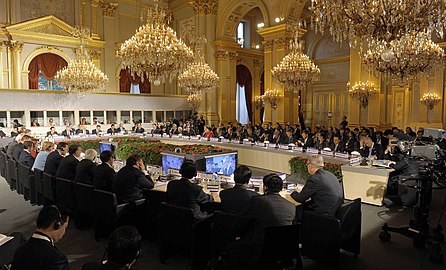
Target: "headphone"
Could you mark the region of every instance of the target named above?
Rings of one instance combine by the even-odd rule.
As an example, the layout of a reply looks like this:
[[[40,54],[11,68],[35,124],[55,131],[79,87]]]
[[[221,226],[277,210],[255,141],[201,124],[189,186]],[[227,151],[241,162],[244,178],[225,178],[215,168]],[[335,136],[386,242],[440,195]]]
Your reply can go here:
[[[48,207],[52,208],[56,210],[58,216],[54,223],[53,227],[55,230],[59,230],[62,226],[63,222],[62,224],[62,216],[60,212],[60,211],[56,205],[49,205]]]

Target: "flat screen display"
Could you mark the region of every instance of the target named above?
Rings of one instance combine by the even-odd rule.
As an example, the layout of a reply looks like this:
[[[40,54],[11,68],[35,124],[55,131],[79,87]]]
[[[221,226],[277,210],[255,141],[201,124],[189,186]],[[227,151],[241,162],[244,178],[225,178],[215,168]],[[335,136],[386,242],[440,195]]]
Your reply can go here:
[[[101,154],[104,151],[113,151],[114,153],[115,147],[110,143],[106,143],[100,142],[100,144],[99,148]]]
[[[233,174],[237,164],[237,153],[230,153],[226,154],[210,156],[206,157],[206,172],[209,173],[214,173],[226,175],[231,175]]]
[[[184,161],[184,157],[182,156],[178,156],[166,154],[162,154],[162,167],[165,173],[167,174],[169,169],[171,168],[179,170],[181,166]]]

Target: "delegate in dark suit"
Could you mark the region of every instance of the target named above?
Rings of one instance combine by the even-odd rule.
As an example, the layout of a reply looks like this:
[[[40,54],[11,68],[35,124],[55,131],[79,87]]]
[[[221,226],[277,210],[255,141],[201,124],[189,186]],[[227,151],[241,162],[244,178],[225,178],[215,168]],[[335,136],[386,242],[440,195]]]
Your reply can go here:
[[[69,137],[71,135],[75,135],[75,131],[76,130],[72,129],[69,131],[67,131],[66,129],[62,131],[61,135],[67,137]]]
[[[143,189],[151,189],[155,186],[150,177],[151,176],[146,175],[141,171],[136,168],[128,165],[124,167],[117,173],[114,181],[112,190],[116,195],[119,203],[133,202],[139,199],[143,198]]]
[[[79,160],[72,154],[71,154],[62,159],[62,160],[57,170],[55,175],[56,177],[70,180],[74,180],[76,173],[77,166],[79,162]]]
[[[260,195],[254,191],[248,190],[244,185],[236,184],[233,188],[229,189],[223,190],[219,194],[223,211],[231,213],[238,214],[242,212],[247,206],[250,200],[254,196]]]
[[[330,148],[331,148],[333,152],[344,153],[345,151],[345,143],[344,143],[341,141],[337,144],[332,143]]]
[[[324,215],[334,216],[343,199],[343,193],[341,185],[338,180],[333,174],[322,169],[318,169],[315,173],[308,178],[305,185],[300,193],[295,191],[290,196],[296,201],[300,203],[304,203],[311,198],[311,202],[309,208],[316,213]]]
[[[278,226],[291,225],[295,218],[296,208],[293,204],[282,197],[277,193],[268,193],[264,195],[252,197],[247,207],[236,219],[233,226],[235,236],[241,236],[240,240],[230,243],[228,248],[237,258],[245,264],[254,265],[259,261],[263,244],[265,229],[271,226]]]
[[[112,168],[107,163],[103,163],[100,165],[95,167],[94,170],[93,184],[95,188],[102,190],[108,191],[112,191],[113,182],[116,174],[115,170]]]
[[[28,151],[23,150],[20,155],[19,158],[19,162],[26,166],[30,168],[34,165],[35,159]]]
[[[365,147],[362,151],[362,156],[365,157],[376,156],[377,159],[383,159],[384,153],[384,151],[382,145],[378,144],[374,144],[370,147]]]
[[[32,237],[23,245],[16,251],[12,265],[11,269],[14,270],[68,270],[68,261],[66,256],[57,250],[50,242],[43,239],[38,239]]]
[[[58,150],[54,150],[56,151],[51,152],[48,156],[45,163],[44,172],[48,173],[52,175],[55,175],[60,164],[63,159]]]
[[[203,189],[201,186],[191,183],[188,179],[183,177],[179,180],[174,180],[169,182],[167,186],[167,201],[170,203],[178,206],[190,208],[193,212],[195,219],[200,219],[208,216],[204,213],[200,209],[199,203],[205,203],[212,202],[213,198],[211,195],[204,193]]]
[[[144,128],[140,127],[141,128],[133,127],[133,132],[136,133],[144,133]]]
[[[14,139],[13,141],[8,144],[7,149],[7,155],[8,157],[12,157],[13,155],[13,151],[16,144],[17,146],[18,142]]]
[[[19,160],[19,157],[24,148],[23,149],[23,144],[21,143],[19,143],[15,145],[13,149],[12,157],[17,161]]]
[[[96,165],[92,160],[88,159],[84,159],[78,163],[76,170],[74,181],[91,185],[93,184],[94,169]]]

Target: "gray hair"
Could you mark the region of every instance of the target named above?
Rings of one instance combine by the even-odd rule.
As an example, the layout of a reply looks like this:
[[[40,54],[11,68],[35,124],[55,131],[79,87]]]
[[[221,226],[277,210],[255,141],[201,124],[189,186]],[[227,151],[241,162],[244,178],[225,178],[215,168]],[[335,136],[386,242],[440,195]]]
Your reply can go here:
[[[308,163],[310,163],[315,166],[318,167],[323,167],[324,165],[323,157],[322,156],[317,154],[312,154],[314,155],[309,156],[308,161]]]
[[[83,158],[88,159],[94,161],[95,161],[95,160],[97,156],[97,151],[93,149],[87,149],[85,152],[85,157]]]

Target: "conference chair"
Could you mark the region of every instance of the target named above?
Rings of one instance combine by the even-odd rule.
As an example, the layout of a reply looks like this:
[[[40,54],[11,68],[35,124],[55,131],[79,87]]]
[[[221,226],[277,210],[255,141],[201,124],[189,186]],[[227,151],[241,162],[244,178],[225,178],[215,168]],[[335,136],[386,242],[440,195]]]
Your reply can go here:
[[[155,190],[147,189],[143,189],[144,196],[147,200],[147,206],[149,214],[148,218],[149,228],[148,233],[149,241],[153,241],[158,239],[159,220],[160,210],[160,202],[167,202],[167,193]]]
[[[361,199],[358,198],[352,201],[348,201],[341,205],[338,210],[335,217],[331,217],[323,215],[316,214],[310,211],[304,211],[302,217],[301,233],[302,237],[302,247],[301,254],[311,259],[331,264],[337,263],[339,259],[341,249],[354,254],[356,257],[360,252],[361,222]]]
[[[94,186],[77,182],[74,185],[74,193],[76,209],[78,219],[77,226],[82,229],[85,225],[91,224],[92,219],[93,215],[93,192]]]
[[[34,184],[35,188],[36,204],[38,205],[42,205],[44,204],[43,187],[43,172],[40,170],[36,168],[34,170]]]
[[[227,243],[235,239],[231,236],[231,232],[232,226],[236,217],[236,214],[229,213],[221,211],[215,211],[213,215],[213,221],[211,231],[211,247],[212,257],[215,258],[219,257],[220,255],[224,255],[228,253],[227,248]]]
[[[25,165],[19,162],[18,161],[17,168],[18,178],[18,182],[21,187],[22,192],[24,196],[25,200],[30,200],[31,205],[36,203],[35,188],[34,177],[33,173],[31,169]]]
[[[57,201],[57,203],[65,207],[71,211],[75,214],[76,207],[74,195],[74,186],[73,181],[66,179],[56,177],[55,180],[55,194]]]
[[[159,238],[160,246],[159,254],[160,262],[164,264],[167,259],[181,248],[185,248],[189,249],[192,262],[192,270],[204,268],[205,267],[210,258],[210,227],[212,216],[206,218],[201,220],[195,220],[191,209],[183,207],[177,206],[162,202],[160,206]]]
[[[7,178],[9,181],[11,190],[17,190],[17,163],[14,159],[10,158],[8,158],[7,161]]]
[[[0,175],[6,179],[6,171],[7,157],[6,152],[2,149],[0,151]]]
[[[55,180],[54,176],[48,173],[44,172],[43,171],[42,176],[43,193],[44,199],[44,204],[47,205],[52,205],[58,203],[56,202],[55,189]]]

